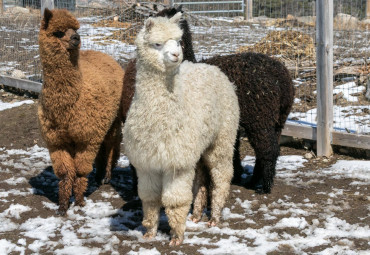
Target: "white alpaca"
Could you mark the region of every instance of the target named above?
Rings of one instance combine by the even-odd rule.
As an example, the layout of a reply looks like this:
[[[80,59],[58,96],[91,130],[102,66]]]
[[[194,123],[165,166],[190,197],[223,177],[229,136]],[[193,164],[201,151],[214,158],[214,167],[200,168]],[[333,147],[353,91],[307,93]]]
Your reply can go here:
[[[148,19],[136,39],[137,53],[137,71],[135,93],[123,130],[123,134],[125,151],[130,161],[137,168],[138,182],[138,192],[142,201],[144,214],[143,225],[147,228],[146,238],[150,238],[156,235],[159,220],[160,207],[164,205],[171,229],[171,240],[170,245],[178,245],[182,243],[184,235],[186,218],[189,211],[192,199],[192,188],[196,168],[200,159],[209,167],[213,185],[212,196],[212,218],[209,224],[214,225],[219,221],[221,212],[228,194],[233,173],[233,149],[239,121],[239,107],[234,87],[225,75],[216,67],[204,64],[196,64],[186,61],[181,64],[183,58],[180,42],[182,31],[178,24],[181,17],[181,12],[170,19],[161,17]]]

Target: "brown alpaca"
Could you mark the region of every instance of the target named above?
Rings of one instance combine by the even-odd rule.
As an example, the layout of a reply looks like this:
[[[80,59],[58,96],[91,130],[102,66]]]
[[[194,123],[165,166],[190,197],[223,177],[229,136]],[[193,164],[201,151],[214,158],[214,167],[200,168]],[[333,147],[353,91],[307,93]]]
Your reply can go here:
[[[59,214],[64,215],[68,208],[73,189],[76,205],[84,206],[84,194],[88,183],[87,176],[92,170],[92,166],[95,160],[97,171],[97,178],[100,182],[104,175],[106,180],[110,179],[111,170],[115,165],[119,156],[120,144],[122,137],[121,130],[120,99],[122,91],[124,71],[114,59],[103,53],[92,51],[80,51],[80,36],[76,31],[79,27],[78,21],[67,10],[45,10],[39,34],[39,47],[43,70],[43,84],[38,111],[41,133],[48,147],[53,166],[54,172],[59,179]]]

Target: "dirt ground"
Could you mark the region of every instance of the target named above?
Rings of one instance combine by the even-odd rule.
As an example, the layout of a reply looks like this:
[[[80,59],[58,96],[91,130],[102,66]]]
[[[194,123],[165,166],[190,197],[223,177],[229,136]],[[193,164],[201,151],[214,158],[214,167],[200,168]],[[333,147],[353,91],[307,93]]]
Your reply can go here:
[[[358,224],[362,226],[369,226],[370,221],[369,214],[369,207],[370,189],[363,187],[359,188],[355,185],[349,185],[354,179],[344,178],[337,179],[323,177],[321,181],[311,182],[308,175],[302,175],[300,184],[293,185],[281,178],[277,178],[272,193],[268,195],[257,195],[252,191],[240,186],[232,185],[232,190],[226,206],[233,209],[233,213],[241,213],[242,207],[232,206],[238,198],[242,201],[254,198],[256,202],[252,206],[252,210],[273,204],[280,199],[289,196],[291,203],[298,204],[307,199],[317,205],[315,214],[305,218],[315,220],[326,210],[328,194],[341,189],[345,191],[333,203],[340,208],[335,211],[335,217],[340,218],[350,224]],[[9,149],[25,149],[37,145],[41,147],[46,147],[41,138],[37,121],[37,98],[26,98],[36,101],[36,103],[0,111],[0,146]],[[42,201],[57,203],[57,194],[54,187],[48,190],[44,190],[45,195],[33,194],[26,197],[15,196],[12,202],[39,209],[23,213],[18,222],[24,222],[28,218],[40,217],[44,218],[55,216],[55,211],[43,208]],[[304,167],[298,170],[302,173],[310,173],[330,166],[339,160],[366,159],[367,153],[348,149],[336,148],[336,152],[331,158],[319,158],[313,157],[304,163]],[[89,189],[87,196],[94,201],[101,201],[103,192],[115,190],[122,196],[111,201],[114,208],[121,208],[125,211],[141,208],[139,200],[132,200],[132,190],[118,190],[121,188],[113,183],[94,190]],[[308,153],[307,144],[303,141],[295,141],[281,146],[281,155],[299,155],[303,156]],[[353,251],[370,251],[370,241],[366,238],[351,238]],[[151,243],[140,244],[148,249],[155,247],[163,254],[169,254],[174,250],[158,241]],[[330,245],[326,244],[307,248],[304,252],[310,254],[321,251],[332,245],[340,245],[340,238],[333,238]],[[0,90],[0,100],[7,102],[21,99],[25,96]],[[199,254],[200,245],[188,245],[184,244],[178,249],[184,254]],[[266,224],[262,210],[257,210],[253,217],[256,224],[251,228],[258,228]],[[18,230],[10,232],[0,233],[0,239],[4,238],[16,243],[19,237]],[[241,149],[241,156],[249,155],[253,156],[253,151],[247,141],[243,139]],[[34,175],[29,182],[18,184],[28,188],[43,188]],[[0,171],[0,189],[5,190],[9,187],[3,181],[14,174]],[[282,247],[269,254],[295,254],[295,250],[291,247]],[[247,226],[236,219],[230,219],[228,223],[230,228],[239,229]],[[132,250],[132,246],[122,246],[118,248],[119,253],[124,254]],[[5,203],[0,203],[0,214],[9,206]],[[159,230],[168,233],[168,225],[161,225]],[[296,228],[283,230],[291,234],[295,234]],[[278,221],[280,217],[267,223],[273,225]],[[129,238],[124,236],[118,236],[120,241]],[[118,178],[117,175],[122,173],[115,172],[113,178]],[[123,179],[130,179],[129,173],[125,172],[127,176]],[[33,253],[27,247],[26,254]],[[101,244],[89,243],[91,247]],[[44,170],[52,174],[51,168]],[[135,224],[140,224],[139,218]],[[7,166],[12,171],[12,166]],[[246,240],[248,245],[250,241]]]

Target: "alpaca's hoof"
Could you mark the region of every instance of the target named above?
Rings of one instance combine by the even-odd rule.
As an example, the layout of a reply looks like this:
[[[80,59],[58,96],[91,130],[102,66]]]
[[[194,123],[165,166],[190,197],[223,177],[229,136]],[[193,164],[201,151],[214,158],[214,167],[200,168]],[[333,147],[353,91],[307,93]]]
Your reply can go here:
[[[145,239],[150,240],[148,239],[153,239],[155,237],[155,233],[149,232],[148,232],[144,234],[143,237]]]
[[[56,213],[57,215],[61,216],[65,216],[66,214],[67,209],[59,208]]]
[[[252,179],[248,182],[245,184],[245,188],[254,190],[256,194],[267,194],[271,193],[271,185],[267,184],[266,185],[261,177],[259,180],[257,180],[252,177]]]
[[[105,177],[102,181],[101,183],[104,184],[109,184],[111,180],[111,178],[109,177]]]
[[[201,219],[201,217],[192,215],[190,218],[191,221],[195,223],[198,223]]]
[[[74,205],[78,206],[83,207],[87,204],[86,203],[84,200],[82,201],[75,202],[77,203]]]
[[[271,192],[271,185],[263,183],[262,181],[261,183],[257,183],[255,186],[255,192],[258,194],[270,194]]]
[[[256,187],[255,190],[256,194],[262,195],[265,194],[269,194],[271,193],[271,189],[264,189],[261,187]]]
[[[111,179],[109,178],[95,178],[95,181],[98,186],[106,184],[110,184],[109,183]]]
[[[218,225],[219,222],[220,221],[214,218],[213,218],[209,221],[208,222],[208,227],[214,227]]]
[[[257,185],[259,186],[255,186],[254,189],[257,194],[264,194],[264,191],[262,185]]]
[[[169,244],[171,246],[178,246],[182,244],[183,241],[184,240],[177,237],[173,237],[175,238],[172,238]]]

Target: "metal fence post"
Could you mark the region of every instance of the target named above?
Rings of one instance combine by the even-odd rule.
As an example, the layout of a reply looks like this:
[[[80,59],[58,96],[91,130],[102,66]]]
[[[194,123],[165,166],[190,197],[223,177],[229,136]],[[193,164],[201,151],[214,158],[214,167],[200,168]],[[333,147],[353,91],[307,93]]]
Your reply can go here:
[[[41,0],[41,17],[43,17],[44,12],[45,8],[48,8],[50,10],[54,9],[54,1],[52,0]]]
[[[317,63],[316,68],[317,74],[317,156],[324,156],[329,157],[332,153],[332,149],[331,144],[332,140],[333,118],[333,42],[333,0],[318,0],[316,3],[316,25],[317,23],[316,31]]]
[[[312,6],[312,16],[316,16],[316,1],[312,1],[314,2],[311,2]]]

